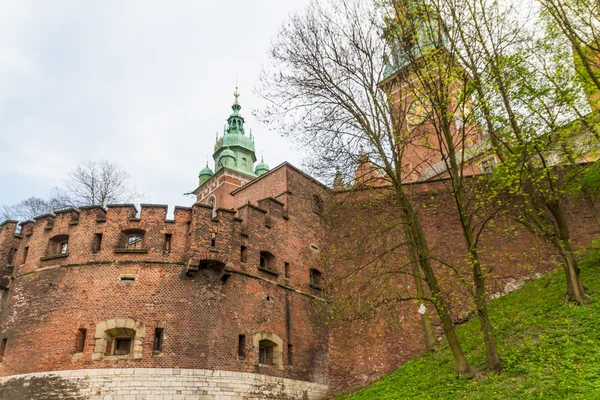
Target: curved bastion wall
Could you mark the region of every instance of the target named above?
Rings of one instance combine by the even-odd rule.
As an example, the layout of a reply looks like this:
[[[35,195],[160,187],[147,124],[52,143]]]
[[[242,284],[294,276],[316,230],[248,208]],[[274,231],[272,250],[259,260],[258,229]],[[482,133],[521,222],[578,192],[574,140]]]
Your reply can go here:
[[[0,227],[0,249],[12,251],[11,264],[0,265],[9,280],[3,279],[2,313],[0,374],[3,378],[1,397],[15,399],[30,388],[56,381],[66,394],[73,387],[73,398],[106,398],[101,396],[159,395],[209,399],[250,398],[264,388],[269,395],[256,398],[320,398],[325,394],[327,379],[327,332],[312,321],[312,303],[320,300],[320,290],[309,283],[311,245],[289,240],[290,224],[294,224],[294,217],[287,215],[281,202],[270,198],[259,201],[258,206],[246,205],[237,210],[215,210],[202,204],[176,208],[173,220],[166,220],[167,206],[142,205],[140,215],[132,205],[118,205],[67,210],[22,223],[20,232],[15,234],[16,222],[9,221]],[[133,389],[127,393],[117,385],[134,386],[143,381],[148,381],[157,387],[151,393]]]
[[[251,373],[191,369],[166,368],[160,369],[132,368],[130,369],[101,369],[62,371],[19,375],[2,378],[0,389],[0,399],[86,399],[99,400],[103,399],[122,400],[128,399],[161,400],[167,399],[178,400],[259,400],[268,399],[315,400],[324,398],[327,394],[327,385]]]

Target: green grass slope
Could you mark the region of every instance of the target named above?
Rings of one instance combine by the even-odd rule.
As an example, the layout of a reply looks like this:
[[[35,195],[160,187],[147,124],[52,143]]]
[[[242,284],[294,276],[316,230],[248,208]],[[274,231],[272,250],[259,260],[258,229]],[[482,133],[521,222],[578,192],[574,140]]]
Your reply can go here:
[[[564,302],[565,280],[563,270],[558,270],[526,285],[522,288],[501,298],[491,301],[489,307],[496,333],[499,351],[503,362],[503,374],[490,374],[482,380],[455,378],[453,361],[447,346],[442,346],[440,352],[424,354],[410,361],[394,372],[369,386],[349,395],[339,395],[337,399],[359,400],[368,399],[571,399],[600,399],[600,246],[596,246],[581,258],[582,278],[591,295],[587,306],[572,306]],[[478,320],[474,319],[458,329],[468,361],[480,370],[485,370],[485,354],[481,339]]]

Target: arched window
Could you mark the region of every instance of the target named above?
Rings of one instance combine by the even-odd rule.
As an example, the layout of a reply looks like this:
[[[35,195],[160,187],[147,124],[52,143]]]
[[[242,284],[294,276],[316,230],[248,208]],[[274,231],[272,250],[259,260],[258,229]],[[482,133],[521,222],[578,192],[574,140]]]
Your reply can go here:
[[[134,320],[129,318],[119,318],[104,321],[97,324],[94,337],[95,341],[94,351],[92,355],[92,360],[101,360],[108,357],[142,359],[143,342],[147,331],[144,322]]]
[[[283,359],[282,354],[283,342],[280,337],[270,332],[263,331],[254,335],[253,339],[255,364],[260,366],[273,367],[279,369],[283,369]]]

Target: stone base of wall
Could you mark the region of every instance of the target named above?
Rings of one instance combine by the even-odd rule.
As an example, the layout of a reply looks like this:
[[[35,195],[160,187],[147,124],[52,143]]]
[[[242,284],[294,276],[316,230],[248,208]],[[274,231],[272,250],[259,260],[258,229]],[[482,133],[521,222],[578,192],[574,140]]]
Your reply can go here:
[[[58,371],[9,376],[1,378],[0,391],[0,400],[49,400],[58,399],[81,400],[243,400],[275,399],[280,400],[320,400],[326,396],[328,387],[325,385],[250,373],[189,369],[167,368],[137,368],[133,369],[95,369]]]

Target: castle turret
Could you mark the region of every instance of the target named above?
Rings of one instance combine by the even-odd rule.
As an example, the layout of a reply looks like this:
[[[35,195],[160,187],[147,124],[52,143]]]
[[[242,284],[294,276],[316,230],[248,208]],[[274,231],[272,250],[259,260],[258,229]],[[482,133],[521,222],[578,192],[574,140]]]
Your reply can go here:
[[[257,176],[261,176],[270,170],[270,168],[267,163],[264,162],[264,159],[261,158],[261,162],[257,165],[255,169],[255,173]]]
[[[209,167],[207,161],[206,167],[200,171],[199,176],[199,185],[201,185],[205,182],[211,177],[213,176],[213,172]]]
[[[224,167],[255,177],[253,166],[257,159],[255,154],[254,141],[251,135],[245,135],[244,120],[240,113],[241,107],[239,103],[239,92],[237,86],[234,95],[234,103],[232,107],[233,112],[229,117],[222,137],[217,139],[214,149],[213,159],[215,160],[215,173]]]

